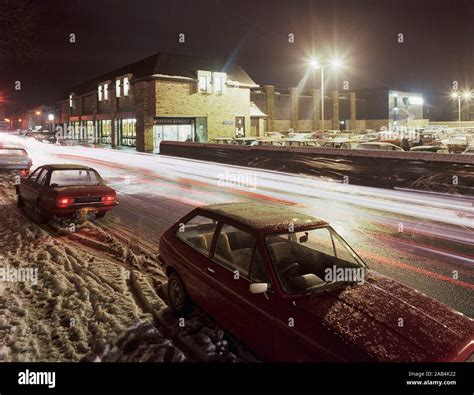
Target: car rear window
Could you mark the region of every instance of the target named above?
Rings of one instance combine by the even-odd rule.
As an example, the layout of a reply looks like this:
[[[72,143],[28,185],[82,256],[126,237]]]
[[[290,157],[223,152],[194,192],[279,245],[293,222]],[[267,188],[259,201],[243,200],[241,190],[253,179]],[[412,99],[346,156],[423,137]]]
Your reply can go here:
[[[456,136],[451,136],[451,140],[460,141],[467,141],[467,136],[463,135],[454,135]]]
[[[68,169],[66,170],[54,170],[51,176],[50,185],[56,184],[55,186],[61,187],[68,186],[87,186],[100,185],[101,181],[100,177],[96,171],[88,169]]]
[[[19,156],[26,157],[27,155],[26,151],[21,149],[0,149],[0,156]]]
[[[215,230],[217,226],[217,221],[207,217],[199,215],[197,215],[186,222],[179,225],[176,234],[176,236],[190,245],[195,249],[207,255],[209,255]]]

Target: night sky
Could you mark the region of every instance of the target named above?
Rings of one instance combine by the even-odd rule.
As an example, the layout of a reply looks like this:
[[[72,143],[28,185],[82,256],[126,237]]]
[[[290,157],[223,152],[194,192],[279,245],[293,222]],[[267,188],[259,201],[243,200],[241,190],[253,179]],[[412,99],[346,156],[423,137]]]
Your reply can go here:
[[[350,89],[381,87],[422,92],[430,104],[441,105],[454,80],[458,80],[461,88],[474,86],[474,56],[474,0],[349,0],[294,1],[262,0],[175,0],[171,1],[151,0],[0,0],[0,94],[11,110],[41,104],[52,104],[62,97],[69,87],[100,74],[160,51],[236,60],[258,84],[275,84],[279,88],[297,86],[308,67],[307,61],[313,53],[325,61],[336,54],[342,58],[346,67],[335,75],[328,72],[328,90],[348,80]],[[22,81],[22,90],[16,93],[13,88],[15,80]],[[178,43],[178,33],[185,33],[186,43]],[[397,43],[397,33],[404,33],[404,44]],[[69,43],[69,33],[76,34],[76,44]],[[288,43],[288,33],[295,34],[295,43]],[[311,88],[311,78],[305,87]]]

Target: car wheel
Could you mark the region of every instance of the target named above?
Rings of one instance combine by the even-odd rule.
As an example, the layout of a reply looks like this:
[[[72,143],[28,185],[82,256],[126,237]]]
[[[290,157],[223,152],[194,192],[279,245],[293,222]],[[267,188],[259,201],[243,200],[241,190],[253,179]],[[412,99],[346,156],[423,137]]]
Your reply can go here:
[[[42,202],[40,200],[36,202],[35,210],[37,217],[37,221],[39,224],[43,224],[47,222],[49,218],[49,216],[44,207]]]
[[[168,281],[168,297],[170,304],[170,306],[174,313],[183,315],[187,313],[191,310],[192,306],[191,300],[181,279],[177,273],[174,272],[169,275]]]
[[[104,212],[97,212],[95,216],[99,219],[104,217],[106,214],[105,210]]]

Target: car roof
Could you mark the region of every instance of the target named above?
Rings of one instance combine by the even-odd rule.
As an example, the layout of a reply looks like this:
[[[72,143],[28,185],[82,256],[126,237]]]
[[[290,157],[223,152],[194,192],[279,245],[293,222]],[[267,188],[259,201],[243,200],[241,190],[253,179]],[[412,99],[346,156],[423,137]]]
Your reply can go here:
[[[51,170],[95,170],[90,167],[76,164],[47,164],[42,166],[43,168],[47,168]]]
[[[209,205],[211,206],[200,207],[200,210],[206,212],[230,219],[256,231],[267,233],[288,232],[292,224],[295,231],[302,228],[327,226],[328,223],[320,219],[294,211],[287,207],[281,205],[261,203],[242,202],[240,203],[228,203]]]
[[[372,145],[377,146],[375,145],[388,146],[393,146],[395,145],[390,143],[384,142],[365,142],[363,143],[359,143],[362,145]]]

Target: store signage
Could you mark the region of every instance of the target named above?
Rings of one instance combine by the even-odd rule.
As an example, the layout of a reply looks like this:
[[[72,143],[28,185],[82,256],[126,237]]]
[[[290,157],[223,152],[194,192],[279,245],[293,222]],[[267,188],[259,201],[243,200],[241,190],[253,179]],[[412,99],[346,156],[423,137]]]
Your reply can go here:
[[[191,125],[193,122],[193,118],[155,118],[154,120],[154,124],[157,125]]]

